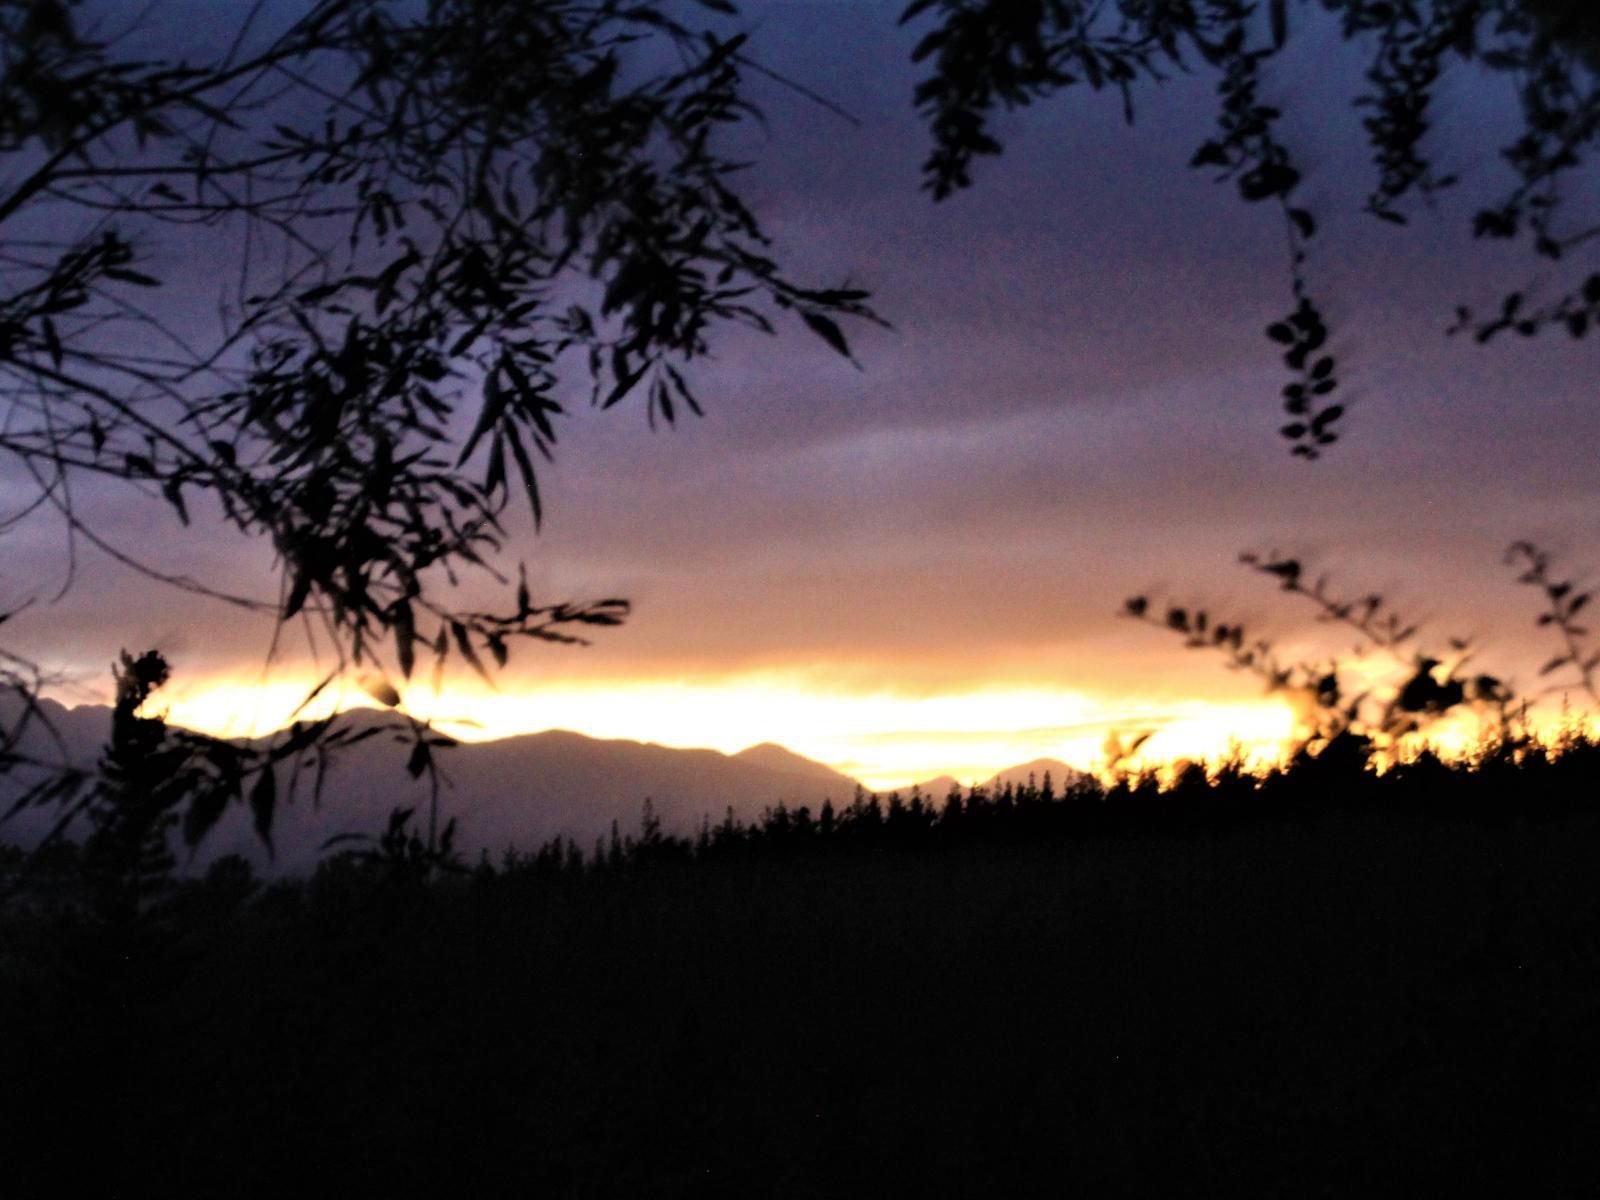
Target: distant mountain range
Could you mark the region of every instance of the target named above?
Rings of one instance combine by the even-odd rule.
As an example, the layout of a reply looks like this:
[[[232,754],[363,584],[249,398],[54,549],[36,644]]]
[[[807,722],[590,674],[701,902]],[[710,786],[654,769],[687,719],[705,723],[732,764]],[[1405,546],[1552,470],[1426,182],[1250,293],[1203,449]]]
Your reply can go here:
[[[708,818],[714,825],[729,812],[746,823],[781,802],[789,807],[849,804],[859,785],[856,779],[769,741],[730,755],[707,749],[680,749],[619,739],[598,739],[567,731],[548,731],[441,750],[441,819],[457,819],[457,846],[472,860],[486,850],[495,861],[509,847],[533,851],[553,837],[571,838],[587,850],[615,824],[625,834],[637,831],[647,797],[666,831],[690,833]],[[309,776],[297,781],[292,800],[280,803],[274,829],[275,870],[297,872],[313,867],[327,838],[342,832],[378,833],[396,805],[415,807],[417,826],[425,822],[429,799],[427,779],[413,780],[405,770],[406,749],[381,734],[338,753],[325,779],[320,804],[313,803]],[[65,707],[43,702],[72,762],[93,764],[109,731],[110,709],[100,706]],[[193,865],[200,868],[224,854],[237,852],[266,868],[268,861],[241,808],[234,808],[206,838]],[[1042,778],[1048,770],[1058,791],[1080,774],[1066,763],[1043,758],[998,773],[985,786]],[[54,818],[48,812],[30,811],[0,826],[0,839],[26,845],[41,838]],[[940,802],[958,782],[947,775],[920,785],[923,795]],[[383,720],[384,714],[357,712],[348,717],[359,725]],[[0,777],[0,806],[16,793],[16,784]]]

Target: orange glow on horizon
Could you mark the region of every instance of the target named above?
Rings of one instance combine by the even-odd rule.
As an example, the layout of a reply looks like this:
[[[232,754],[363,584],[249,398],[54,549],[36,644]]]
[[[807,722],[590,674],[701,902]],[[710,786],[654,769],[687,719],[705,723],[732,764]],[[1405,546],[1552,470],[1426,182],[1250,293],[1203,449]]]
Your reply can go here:
[[[627,685],[558,683],[539,688],[490,690],[474,680],[437,694],[418,682],[403,688],[401,710],[467,743],[561,728],[601,739],[623,739],[683,748],[707,748],[731,754],[761,742],[773,742],[843,772],[875,790],[901,789],[948,775],[965,787],[1033,759],[1054,758],[1085,771],[1103,772],[1107,735],[1152,734],[1139,753],[1123,765],[1136,769],[1168,765],[1181,760],[1217,762],[1237,749],[1254,766],[1278,762],[1296,732],[1296,711],[1288,692],[1246,698],[1165,700],[1106,690],[994,685],[921,697],[829,687],[796,675],[765,673],[709,681],[641,680]],[[284,679],[266,683],[193,680],[174,683],[160,698],[170,721],[222,737],[262,735],[285,726],[304,702],[311,683]],[[333,684],[297,714],[300,720],[377,704],[356,680]],[[1476,718],[1463,712],[1433,727],[1427,742],[1446,755],[1466,753],[1481,733]],[[1534,722],[1541,733],[1554,733],[1561,723],[1554,717]],[[1419,738],[1406,738],[1400,752],[1421,748]]]
[[[455,687],[438,696],[420,683],[403,688],[402,710],[464,741],[487,740],[553,729],[688,748],[709,748],[730,754],[767,740],[834,767],[874,789],[901,788],[949,775],[965,786],[1035,758],[1055,758],[1086,771],[1101,767],[1107,732],[1153,734],[1133,764],[1154,765],[1179,759],[1220,758],[1235,744],[1257,762],[1275,758],[1292,731],[1293,715],[1281,700],[1163,702],[1078,689],[992,686],[921,698],[820,688],[793,677],[760,675],[711,682],[643,681],[629,685],[562,685],[518,691]],[[256,736],[283,727],[303,702],[311,684],[279,680],[266,685],[197,680],[173,685],[162,697],[168,718],[176,724],[223,736]],[[375,703],[354,681],[330,687],[297,714],[302,720]]]

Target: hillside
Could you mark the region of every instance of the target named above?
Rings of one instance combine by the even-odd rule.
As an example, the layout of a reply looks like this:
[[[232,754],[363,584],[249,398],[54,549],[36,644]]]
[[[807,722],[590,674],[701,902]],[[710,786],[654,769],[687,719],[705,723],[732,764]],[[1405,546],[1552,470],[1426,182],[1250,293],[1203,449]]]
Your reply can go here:
[[[510,846],[529,852],[554,837],[570,838],[587,850],[610,833],[613,821],[624,834],[637,830],[646,798],[667,832],[692,833],[708,818],[715,825],[729,812],[746,824],[780,803],[792,808],[848,805],[860,785],[851,777],[769,740],[731,755],[708,749],[682,749],[621,739],[598,739],[568,731],[549,731],[443,749],[439,754],[441,820],[457,820],[457,847],[471,860],[486,851],[496,860]],[[237,852],[263,868],[296,873],[313,867],[327,838],[343,833],[378,833],[396,805],[415,808],[415,828],[424,828],[431,795],[427,779],[412,779],[405,770],[407,748],[385,733],[340,752],[333,760],[316,803],[310,771],[281,782],[285,797],[275,822],[275,855],[270,861],[241,807],[227,813],[189,866],[202,868],[224,854]],[[95,762],[109,727],[109,709],[99,706],[66,707],[44,700],[43,707],[71,760],[87,767]],[[1018,786],[1049,771],[1058,792],[1081,774],[1060,760],[1040,759],[999,772],[982,785],[994,791],[1008,782]],[[0,826],[0,840],[32,845],[55,822],[54,812],[27,812]],[[920,785],[923,795],[939,803],[959,781],[947,775]],[[27,747],[42,755],[56,753],[53,741],[36,728]],[[377,711],[358,710],[346,718],[359,728],[387,720]],[[0,779],[0,802],[17,793],[15,781]]]
[[[827,835],[788,819],[694,847],[639,843],[617,861],[542,861],[428,880],[402,866],[331,863],[310,882],[257,889],[236,869],[186,884],[126,953],[88,916],[0,904],[0,1056],[14,1085],[0,1091],[0,1125],[13,1135],[6,1194],[249,1195],[319,1194],[789,1197],[909,1195],[991,1197],[1070,1191],[1099,1196],[1593,1195],[1600,1178],[1592,1148],[1600,1049],[1592,1002],[1600,983],[1596,745],[1574,755],[1473,772],[1426,761],[1381,776],[1313,767],[1273,776],[1115,789],[1003,807],[981,799],[950,817],[842,818]],[[52,1146],[87,1129],[119,1154],[63,1153]]]
[[[471,859],[486,850],[495,858],[510,845],[530,851],[554,836],[574,839],[586,848],[608,833],[614,820],[625,833],[636,829],[647,797],[666,829],[692,831],[706,818],[719,822],[730,808],[741,821],[757,819],[766,807],[848,803],[857,788],[855,780],[772,744],[735,756],[704,749],[679,749],[624,740],[601,740],[566,731],[550,731],[475,744],[464,744],[440,751],[441,819],[457,819],[457,846]],[[289,796],[275,820],[276,870],[297,871],[314,866],[322,844],[335,833],[377,833],[397,804],[416,807],[419,827],[425,819],[430,796],[427,779],[411,779],[405,768],[407,749],[383,734],[338,753],[325,779],[320,804],[314,801],[309,771],[283,785]],[[93,764],[109,724],[109,709],[89,705],[69,710],[47,701],[47,711],[75,763]],[[226,853],[238,853],[264,866],[267,858],[241,808],[233,809],[206,840],[194,865],[202,867]],[[5,839],[26,845],[40,837],[55,818],[51,813],[31,811],[0,827]],[[41,754],[49,748],[41,732],[30,743]],[[357,712],[351,719],[363,725],[378,718]]]

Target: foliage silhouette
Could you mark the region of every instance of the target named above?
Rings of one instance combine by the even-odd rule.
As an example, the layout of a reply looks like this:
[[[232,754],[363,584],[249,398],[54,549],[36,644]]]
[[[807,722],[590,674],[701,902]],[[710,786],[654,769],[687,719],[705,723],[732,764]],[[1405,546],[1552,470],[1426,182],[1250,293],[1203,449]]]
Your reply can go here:
[[[238,39],[197,63],[131,57],[114,38],[84,30],[67,0],[0,2],[0,151],[18,174],[0,197],[0,242],[12,288],[0,301],[0,447],[34,482],[32,509],[56,509],[75,543],[81,539],[175,586],[221,594],[192,579],[155,573],[84,520],[73,490],[97,478],[133,484],[164,500],[179,520],[221,518],[245,535],[269,538],[283,570],[277,599],[223,594],[226,602],[319,626],[343,662],[408,677],[424,657],[489,672],[520,638],[566,641],[625,618],[626,602],[536,604],[520,579],[512,601],[491,611],[453,607],[444,592],[460,571],[491,572],[514,496],[541,517],[536,465],[556,444],[560,384],[578,374],[600,408],[640,396],[652,420],[698,411],[692,375],[718,327],[771,329],[786,315],[848,357],[847,322],[877,320],[861,288],[794,283],[736,188],[716,135],[753,115],[745,79],[763,72],[748,35],[717,32],[736,4],[704,0],[678,8],[617,0],[442,0],[413,11],[371,0],[318,0],[273,32],[266,5],[248,9]],[[1177,4],[913,0],[900,17],[919,32],[911,57],[929,71],[913,97],[934,138],[923,176],[936,199],[971,185],[974,162],[1001,149],[988,123],[996,107],[1024,107],[1080,84],[1118,92],[1131,118],[1136,88],[1194,69],[1218,79],[1218,130],[1193,156],[1250,201],[1278,208],[1289,245],[1292,307],[1266,330],[1292,375],[1282,394],[1294,454],[1313,459],[1338,437],[1340,371],[1305,271],[1318,220],[1302,198],[1303,173],[1262,90],[1267,72],[1318,15],[1311,3],[1199,0]],[[1516,83],[1519,127],[1502,154],[1517,180],[1474,211],[1478,237],[1528,240],[1538,256],[1570,264],[1588,250],[1594,230],[1564,225],[1563,185],[1583,167],[1597,130],[1596,29],[1588,7],[1549,0],[1323,0],[1343,39],[1372,48],[1371,64],[1353,105],[1378,173],[1365,207],[1388,223],[1459,182],[1428,158],[1437,82],[1458,61]],[[208,339],[163,302],[159,248],[192,230],[220,230],[251,247]],[[1562,297],[1541,307],[1514,292],[1490,319],[1459,315],[1480,340],[1559,324],[1581,338],[1593,323],[1600,276],[1580,273]],[[38,669],[13,654],[0,659],[0,683],[23,697],[23,723],[37,721]],[[66,772],[33,798],[57,801],[84,781]],[[0,769],[21,733],[0,729]]]
[[[1536,307],[1521,290],[1506,295],[1492,318],[1458,307],[1455,325],[1485,343],[1508,328],[1528,337],[1554,325],[1581,339],[1600,316],[1600,272],[1580,266],[1600,227],[1591,213],[1570,213],[1571,183],[1590,159],[1600,128],[1600,20],[1587,0],[1186,0],[1175,3],[1078,0],[911,0],[899,18],[921,32],[911,57],[928,71],[914,95],[934,142],[923,168],[925,188],[940,200],[972,185],[975,163],[1003,149],[990,123],[995,111],[1025,108],[1077,87],[1118,93],[1128,122],[1135,118],[1135,90],[1198,72],[1217,78],[1217,132],[1196,149],[1190,166],[1214,171],[1249,203],[1268,203],[1280,213],[1286,237],[1293,305],[1267,332],[1292,374],[1281,395],[1289,421],[1279,430],[1297,456],[1313,459],[1335,440],[1344,407],[1331,399],[1340,381],[1336,357],[1325,350],[1328,326],[1308,283],[1308,248],[1318,234],[1318,220],[1305,197],[1303,159],[1284,134],[1284,111],[1260,95],[1280,57],[1322,28],[1359,47],[1367,64],[1346,112],[1318,111],[1321,122],[1349,121],[1369,147],[1375,176],[1363,209],[1377,219],[1403,227],[1414,209],[1461,185],[1459,175],[1435,162],[1427,142],[1437,120],[1439,84],[1454,70],[1467,67],[1504,82],[1518,100],[1515,126],[1498,155],[1515,177],[1503,190],[1473,198],[1472,233],[1479,240],[1525,240],[1540,259],[1562,263],[1572,280],[1561,297]]]
[[[0,152],[15,178],[0,193],[0,243],[9,282],[0,302],[0,449],[37,489],[23,513],[55,509],[74,548],[80,539],[165,582],[319,629],[344,664],[410,677],[419,658],[455,659],[481,674],[503,664],[519,638],[571,642],[627,616],[626,601],[538,604],[493,565],[516,497],[540,520],[537,461],[552,456],[563,380],[584,377],[596,407],[641,397],[653,421],[699,411],[692,374],[718,327],[766,329],[787,314],[846,357],[845,319],[875,319],[860,288],[800,286],[771,258],[768,236],[729,182],[739,165],[718,151],[719,131],[757,114],[743,95],[745,37],[722,37],[653,5],[615,2],[447,0],[408,10],[375,0],[316,0],[286,21],[262,3],[246,10],[237,38],[195,61],[138,57],[85,23],[69,0],[0,1]],[[86,520],[74,499],[88,482],[108,478],[162,498],[180,522],[223,520],[244,536],[269,538],[282,570],[276,600],[234,594],[154,570]],[[222,309],[201,321],[190,300],[162,300],[176,279],[168,251],[192,230],[245,247]],[[482,610],[451,604],[446,587],[476,570],[504,584],[505,605]],[[0,683],[24,697],[24,721],[37,719],[38,671],[11,654],[0,659]],[[56,800],[82,779],[63,776],[36,800]],[[702,16],[730,11],[720,0],[701,0]],[[23,731],[0,730],[0,752]]]
[[[1482,738],[1507,750],[1528,746],[1530,737],[1528,710],[1537,693],[1520,700],[1509,683],[1491,674],[1464,672],[1474,650],[1468,638],[1449,637],[1446,649],[1414,649],[1420,625],[1404,618],[1377,593],[1347,599],[1332,592],[1326,574],[1311,579],[1299,559],[1246,552],[1239,561],[1278,584],[1280,590],[1314,604],[1318,622],[1339,624],[1360,636],[1356,651],[1377,650],[1400,669],[1385,689],[1353,690],[1338,661],[1282,663],[1269,639],[1247,637],[1243,624],[1217,621],[1205,610],[1171,606],[1159,617],[1145,595],[1128,598],[1122,614],[1181,635],[1187,648],[1219,651],[1230,669],[1249,671],[1262,679],[1269,693],[1282,693],[1296,712],[1296,740],[1290,756],[1313,758],[1333,752],[1363,762],[1392,762],[1407,735],[1425,735],[1453,714],[1470,711],[1478,714]],[[1571,581],[1552,578],[1549,554],[1524,540],[1511,545],[1505,561],[1522,569],[1517,581],[1540,589],[1550,609],[1537,617],[1536,625],[1554,629],[1562,639],[1562,651],[1541,666],[1540,677],[1566,668],[1577,678],[1544,691],[1582,689],[1592,704],[1600,700],[1595,682],[1600,653],[1588,648],[1589,631],[1575,619],[1591,598]]]
[[[1600,974],[1592,925],[1598,746],[1578,736],[1453,765],[1425,755],[1383,774],[1330,771],[1324,755],[1261,774],[1193,766],[1164,786],[1148,775],[1048,795],[1043,781],[964,793],[940,806],[862,796],[825,819],[790,808],[692,840],[650,823],[593,859],[557,844],[468,873],[419,875],[349,853],[327,860],[311,880],[260,887],[235,863],[176,887],[164,910],[171,939],[156,976],[86,1001],[76,951],[86,931],[72,906],[0,906],[0,1036],[13,1085],[0,1094],[0,1117],[14,1138],[6,1177],[18,1194],[90,1182],[103,1168],[123,1191],[214,1192],[219,1181],[266,1195],[304,1176],[289,1139],[333,1187],[518,1189],[573,1194],[860,1194],[907,1184],[946,1195],[1018,1190],[1051,1168],[1094,1190],[1272,1191],[1279,1184],[1364,1192],[1452,1171],[1578,1193],[1594,1181],[1586,1101],[1600,1054],[1586,1000]],[[57,1155],[63,1110],[89,1114],[114,1156]]]
[[[1551,577],[1549,554],[1531,543],[1520,541],[1512,545],[1507,552],[1507,563],[1524,568],[1517,582],[1541,589],[1549,609],[1537,618],[1538,626],[1552,628],[1561,635],[1562,651],[1543,665],[1538,673],[1545,677],[1565,667],[1577,674],[1579,684],[1591,704],[1600,705],[1600,686],[1597,682],[1596,671],[1600,666],[1600,650],[1592,649],[1586,642],[1590,632],[1575,619],[1593,597],[1591,592],[1578,590],[1572,579],[1559,580]]]

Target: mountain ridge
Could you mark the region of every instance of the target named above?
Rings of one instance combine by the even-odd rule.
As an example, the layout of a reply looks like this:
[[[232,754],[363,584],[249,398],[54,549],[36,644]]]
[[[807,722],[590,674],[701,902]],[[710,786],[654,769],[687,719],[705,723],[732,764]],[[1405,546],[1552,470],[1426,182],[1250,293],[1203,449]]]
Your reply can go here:
[[[858,789],[873,794],[854,778],[769,740],[729,755],[711,748],[679,748],[621,738],[597,738],[571,730],[549,730],[461,744],[439,751],[440,820],[457,820],[457,848],[470,860],[486,854],[493,860],[510,848],[529,853],[554,838],[573,841],[586,851],[615,827],[624,834],[636,830],[647,798],[666,831],[691,834],[704,822],[757,821],[768,808],[850,804]],[[237,853],[276,874],[312,869],[327,838],[340,833],[376,834],[396,807],[412,807],[414,827],[425,827],[430,799],[429,780],[409,777],[404,749],[387,737],[374,737],[333,754],[318,804],[311,801],[309,778],[281,779],[271,857],[255,836],[244,805],[232,805],[189,862],[197,870],[226,854]],[[92,767],[109,732],[110,708],[95,705],[65,706],[46,699],[39,704],[66,744],[68,761]],[[0,826],[0,840],[35,844],[59,815],[50,810],[29,810]],[[1073,770],[1057,760],[1037,760],[998,774],[990,783],[1014,772]],[[52,741],[41,727],[26,735],[39,756],[52,754]],[[941,801],[955,779],[946,776],[922,786],[924,794]],[[17,782],[0,776],[0,812],[19,791]],[[351,710],[357,726],[382,720],[383,709]]]

